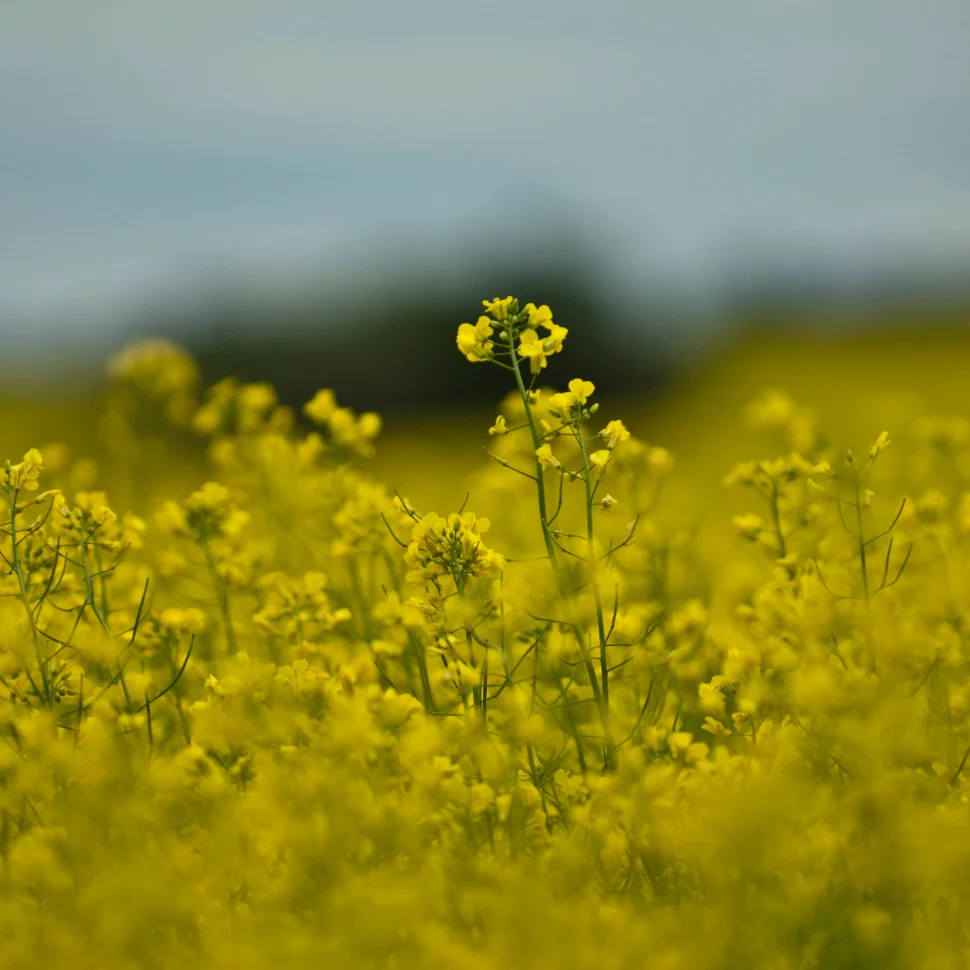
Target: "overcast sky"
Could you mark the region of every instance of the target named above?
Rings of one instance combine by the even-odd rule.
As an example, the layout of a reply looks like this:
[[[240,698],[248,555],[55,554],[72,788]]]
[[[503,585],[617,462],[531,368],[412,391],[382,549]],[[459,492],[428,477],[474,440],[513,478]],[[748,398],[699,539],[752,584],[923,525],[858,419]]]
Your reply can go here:
[[[810,244],[832,253],[970,250],[970,4],[965,0],[668,0],[530,0],[347,0],[0,0],[0,326],[123,305],[161,289],[192,285],[214,270],[307,266],[395,238],[416,249],[444,250],[480,225],[492,227],[503,205],[561,207],[615,243],[626,270],[652,261],[702,273],[744,243],[781,249]]]

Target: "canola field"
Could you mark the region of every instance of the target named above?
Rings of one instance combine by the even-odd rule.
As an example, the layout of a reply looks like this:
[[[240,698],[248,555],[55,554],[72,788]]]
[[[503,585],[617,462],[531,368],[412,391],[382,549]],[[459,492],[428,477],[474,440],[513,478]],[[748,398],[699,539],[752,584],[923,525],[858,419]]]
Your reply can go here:
[[[970,964],[970,406],[967,340],[885,341],[879,353],[833,355],[820,344],[785,357],[756,347],[699,374],[656,411],[600,409],[596,387],[550,310],[508,298],[485,301],[483,314],[432,349],[506,371],[509,393],[488,423],[442,420],[381,441],[378,415],[353,413],[323,389],[296,415],[265,385],[227,380],[203,389],[190,356],[164,340],[136,344],[113,359],[104,402],[78,417],[21,413],[4,438],[36,433],[0,472],[0,963],[5,968],[469,968],[895,968],[957,969]],[[577,375],[558,390],[546,386],[549,360]],[[105,444],[93,461],[91,426]]]

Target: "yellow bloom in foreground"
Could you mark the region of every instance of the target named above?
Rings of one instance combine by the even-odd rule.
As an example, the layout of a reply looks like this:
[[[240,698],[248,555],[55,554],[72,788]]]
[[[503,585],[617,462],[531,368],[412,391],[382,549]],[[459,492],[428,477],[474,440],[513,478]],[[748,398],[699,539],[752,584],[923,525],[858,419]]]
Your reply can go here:
[[[543,341],[534,330],[527,330],[520,337],[518,352],[521,357],[529,359],[532,374],[537,374],[547,366],[547,357]]]
[[[568,329],[558,325],[551,325],[549,334],[545,339],[545,343],[547,348],[546,353],[551,354],[563,351],[563,343],[568,333]]]
[[[329,389],[323,389],[316,392],[311,401],[304,405],[303,411],[315,424],[323,424],[328,421],[338,407],[333,391]]]
[[[493,342],[489,339],[494,332],[488,317],[480,316],[476,324],[464,323],[459,326],[456,342],[459,350],[471,362],[480,362],[492,357]]]
[[[588,399],[595,391],[595,385],[591,382],[577,378],[570,381],[568,386],[576,401],[581,405],[586,403]]]
[[[589,457],[590,462],[593,467],[599,470],[602,475],[612,458],[611,451],[603,449],[592,453]]]
[[[621,420],[614,420],[609,422],[605,428],[600,433],[600,437],[605,438],[608,450],[613,450],[617,445],[629,439],[631,435]]]
[[[550,406],[554,411],[567,412],[575,408],[579,408],[586,404],[588,399],[595,392],[595,385],[591,382],[576,378],[569,383],[569,391],[551,395],[549,402]]]
[[[544,466],[554,468],[561,468],[562,464],[552,453],[551,445],[547,443],[539,447],[535,453],[540,463]]]
[[[534,330],[537,326],[543,325],[550,329],[552,325],[552,313],[549,307],[545,305],[537,307],[532,303],[528,303],[524,308],[528,315],[527,325]]]
[[[537,375],[547,364],[547,357],[555,353],[561,352],[563,348],[563,341],[568,333],[568,329],[554,324],[548,325],[550,332],[546,337],[540,337],[536,330],[528,329],[523,332],[519,339],[518,353],[521,357],[529,359],[532,373]]]
[[[43,459],[39,450],[32,448],[27,451],[22,462],[10,467],[8,481],[12,488],[22,488],[29,491],[35,491],[38,487],[37,479],[43,467]]]

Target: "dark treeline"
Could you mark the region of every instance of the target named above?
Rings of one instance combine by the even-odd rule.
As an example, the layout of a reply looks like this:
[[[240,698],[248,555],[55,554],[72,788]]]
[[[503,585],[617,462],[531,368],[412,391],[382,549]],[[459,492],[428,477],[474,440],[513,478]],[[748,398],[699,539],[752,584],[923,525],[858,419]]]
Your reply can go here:
[[[207,383],[228,376],[272,382],[285,404],[300,405],[322,386],[334,388],[340,401],[358,409],[373,409],[385,412],[480,405],[498,400],[508,389],[507,374],[487,365],[471,366],[455,348],[457,325],[478,319],[482,298],[513,293],[525,302],[547,303],[554,311],[556,322],[569,328],[568,353],[553,359],[542,380],[563,385],[574,376],[593,377],[602,391],[655,395],[670,378],[671,366],[662,336],[677,325],[659,308],[627,308],[622,320],[617,306],[581,275],[565,267],[502,273],[503,286],[494,284],[498,273],[483,272],[457,284],[454,280],[432,281],[420,288],[363,294],[359,304],[351,299],[292,302],[256,309],[228,303],[198,314],[183,331]]]
[[[658,278],[620,284],[603,269],[603,259],[565,232],[554,239],[552,233],[514,251],[497,247],[463,250],[451,261],[411,252],[409,261],[385,256],[327,283],[275,290],[235,280],[209,292],[209,296],[169,313],[147,312],[131,323],[130,332],[170,336],[186,344],[199,361],[206,384],[228,376],[273,383],[282,401],[297,408],[323,386],[333,388],[342,404],[385,413],[492,405],[508,391],[507,375],[492,366],[467,364],[454,345],[458,324],[477,320],[483,298],[511,295],[553,308],[556,322],[569,328],[566,353],[553,357],[541,382],[561,386],[577,375],[594,381],[602,394],[654,397],[717,344],[746,330],[761,332],[798,328],[828,336],[847,327],[918,327],[932,318],[935,324],[966,323],[970,298],[964,273],[889,272],[887,268],[841,276],[825,261],[807,259],[796,266],[790,261],[769,270],[766,260],[738,264],[719,281],[716,301]]]

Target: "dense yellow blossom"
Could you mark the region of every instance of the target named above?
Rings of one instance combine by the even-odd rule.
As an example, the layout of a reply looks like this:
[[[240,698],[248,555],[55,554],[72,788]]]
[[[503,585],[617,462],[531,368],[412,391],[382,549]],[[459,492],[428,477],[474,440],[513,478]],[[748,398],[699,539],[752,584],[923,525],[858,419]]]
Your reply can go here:
[[[342,408],[331,390],[320,390],[297,417],[268,385],[223,381],[197,395],[198,368],[171,343],[145,343],[115,358],[102,428],[112,430],[110,474],[61,445],[30,450],[0,476],[0,932],[3,968],[340,968],[641,967],[692,968],[963,967],[970,953],[970,643],[970,421],[917,415],[890,434],[870,428],[855,451],[785,392],[763,391],[748,408],[740,462],[725,476],[727,513],[685,496],[690,477],[662,444],[639,441],[618,418],[599,429],[589,380],[540,393],[534,381],[567,336],[548,308],[508,297],[485,301],[486,315],[458,329],[457,347],[471,361],[503,365],[512,389],[491,429],[479,429],[489,457],[466,507],[424,513],[360,467],[380,431],[380,418]],[[175,463],[191,429],[209,439],[206,467]],[[717,550],[699,545],[697,523],[704,521]]]

